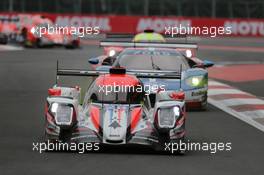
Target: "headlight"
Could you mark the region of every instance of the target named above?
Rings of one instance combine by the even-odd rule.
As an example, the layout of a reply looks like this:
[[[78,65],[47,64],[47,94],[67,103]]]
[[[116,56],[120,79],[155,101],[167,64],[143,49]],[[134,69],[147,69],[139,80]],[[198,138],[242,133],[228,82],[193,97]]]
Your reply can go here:
[[[186,50],[186,56],[187,58],[191,58],[192,56],[192,51],[190,50]]]
[[[73,106],[72,106],[68,104],[57,103],[53,103],[50,110],[54,116],[55,118],[56,124],[59,125],[71,125],[73,116]]]
[[[194,87],[203,87],[206,83],[204,76],[192,76],[194,77],[190,77],[186,79],[187,86],[188,85]]]
[[[173,128],[175,126],[176,120],[180,115],[180,111],[179,107],[176,106],[172,108],[160,108],[158,111],[158,124],[160,128]]]
[[[109,53],[109,57],[113,57],[116,53],[116,51],[114,50],[110,50]]]

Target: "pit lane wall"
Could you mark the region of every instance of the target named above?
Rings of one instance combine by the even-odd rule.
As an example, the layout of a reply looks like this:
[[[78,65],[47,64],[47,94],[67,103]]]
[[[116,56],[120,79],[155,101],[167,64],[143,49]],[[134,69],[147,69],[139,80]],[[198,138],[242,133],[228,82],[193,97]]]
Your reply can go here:
[[[58,14],[42,13],[41,15],[45,16],[49,18],[53,21],[59,26],[71,26],[94,27],[99,27],[101,33],[136,33],[141,32],[146,29],[153,29],[157,32],[164,33],[167,26],[174,27],[184,26],[193,27],[201,27],[199,28],[208,27],[231,27],[232,33],[227,36],[238,36],[255,37],[264,36],[264,19],[233,19],[223,18],[219,19],[205,18],[175,17],[171,16],[167,17],[151,16],[153,17],[143,16],[137,16],[95,15],[85,15],[63,14]],[[15,13],[0,13],[0,19],[13,18],[21,18],[20,22],[16,22],[18,27],[22,21],[30,20],[34,15],[39,15],[36,13],[27,14]]]

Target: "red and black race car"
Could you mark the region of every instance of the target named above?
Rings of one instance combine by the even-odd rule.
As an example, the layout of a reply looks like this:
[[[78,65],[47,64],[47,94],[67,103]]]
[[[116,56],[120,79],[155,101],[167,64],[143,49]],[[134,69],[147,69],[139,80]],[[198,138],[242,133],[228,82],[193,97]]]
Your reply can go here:
[[[53,22],[49,19],[39,15],[35,15],[31,20],[26,22],[22,23],[21,29],[21,33],[23,44],[24,46],[29,47],[37,47],[52,46],[57,45],[64,46],[67,48],[78,48],[80,45],[80,40],[78,36],[77,35],[73,35],[68,32],[69,33],[63,33],[63,30],[48,32],[50,30],[49,27],[56,27]],[[42,31],[44,28],[46,32],[44,32],[41,36],[39,31],[40,27]]]
[[[77,33],[70,33],[68,27],[63,27],[59,30],[51,29],[57,27],[51,20],[43,16],[37,14],[32,16],[24,15],[20,15],[17,17],[10,17],[0,18],[0,43],[7,44],[8,42],[21,44],[26,47],[36,47],[53,46],[57,45],[66,47],[67,48],[78,48],[80,45],[80,40]],[[40,34],[40,28],[44,32]]]
[[[13,18],[4,17],[0,18],[0,44],[6,44],[11,40],[16,40],[17,34],[19,33],[19,29],[17,25],[15,24],[20,20],[17,18]]]
[[[185,136],[185,123],[186,117],[185,110],[184,93],[175,91],[163,91],[161,88],[157,94],[156,102],[154,106],[151,105],[147,89],[144,89],[142,83],[138,78],[153,78],[157,77],[161,78],[172,79],[181,78],[178,73],[172,72],[152,71],[154,72],[127,71],[123,68],[113,68],[108,72],[66,69],[57,71],[57,76],[95,76],[97,77],[85,94],[84,100],[80,100],[81,88],[62,87],[57,84],[49,90],[49,95],[47,99],[45,115],[46,116],[45,135],[46,141],[57,141],[69,143],[99,143],[102,145],[146,145],[158,150],[164,150],[165,144],[177,143],[182,142]],[[179,153],[183,153],[184,150],[179,149]]]

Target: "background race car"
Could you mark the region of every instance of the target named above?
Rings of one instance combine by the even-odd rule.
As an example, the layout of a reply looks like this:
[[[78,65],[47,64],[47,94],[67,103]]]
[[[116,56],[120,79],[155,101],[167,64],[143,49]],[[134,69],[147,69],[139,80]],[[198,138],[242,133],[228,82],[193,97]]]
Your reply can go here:
[[[144,32],[136,34],[137,35],[129,34],[124,34],[110,33],[106,34],[106,37],[104,41],[111,42],[109,41],[115,42],[113,41],[119,42],[123,41],[128,42],[147,42],[154,43],[152,42],[161,43],[180,43],[184,44],[189,42],[188,39],[189,36],[185,34],[183,35],[179,34],[174,36],[173,38],[169,35],[163,35],[159,33],[157,33],[153,30],[149,29],[145,30],[144,31]],[[124,46],[114,46],[110,44],[106,44],[108,45],[103,46],[104,53],[105,54],[100,57],[102,61],[102,64],[109,64],[106,62],[110,59],[107,57],[115,57],[126,47]],[[175,49],[184,53],[189,59],[193,59],[195,62],[199,63],[202,61],[197,58],[195,58],[196,56],[196,48],[188,48],[180,47]]]
[[[25,47],[36,47],[53,46],[57,45],[64,46],[67,48],[76,48],[80,46],[80,41],[79,37],[68,32],[63,32],[65,31],[63,30],[68,28],[60,29],[62,30],[57,30],[53,29],[51,32],[50,28],[55,28],[56,27],[54,23],[49,19],[42,16],[35,15],[31,20],[30,22],[24,23],[22,24],[21,29],[22,42]]]
[[[17,24],[17,23],[19,20],[19,18],[0,17],[0,44],[6,44],[11,41],[16,41],[19,33],[19,28]]]
[[[189,49],[197,49],[197,44],[162,43],[151,42],[118,42],[104,41],[100,43],[103,46],[118,46],[123,48],[128,47],[128,48],[121,51],[117,57],[113,57],[107,58],[108,64],[102,64],[102,66],[96,67],[96,70],[107,70],[112,66],[110,65],[125,67],[130,70],[143,70],[147,72],[151,70],[174,71],[181,72],[183,76],[182,75],[182,80],[177,79],[173,80],[159,79],[160,78],[152,79],[140,79],[146,86],[150,85],[155,86],[165,85],[166,90],[183,90],[186,95],[186,101],[188,109],[200,109],[205,110],[207,106],[208,77],[208,73],[206,69],[204,69],[213,66],[213,64],[211,61],[204,61],[198,60],[197,62],[195,58],[190,59],[187,54],[183,54],[182,52],[177,50],[178,49],[189,51]],[[92,64],[99,65],[99,58],[93,58],[88,61]],[[156,92],[153,92],[152,96],[152,102],[155,103],[155,96]]]

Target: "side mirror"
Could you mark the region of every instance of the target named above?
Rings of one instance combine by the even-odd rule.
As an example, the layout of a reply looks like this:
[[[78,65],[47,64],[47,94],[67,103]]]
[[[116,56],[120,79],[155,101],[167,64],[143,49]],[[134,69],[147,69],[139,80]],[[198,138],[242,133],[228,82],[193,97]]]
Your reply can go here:
[[[204,67],[207,68],[212,67],[214,64],[214,62],[208,60],[204,60],[203,63]]]
[[[97,58],[91,58],[87,61],[91,64],[95,64],[94,65],[99,63],[99,59]]]

